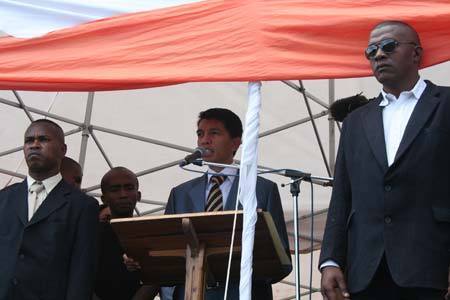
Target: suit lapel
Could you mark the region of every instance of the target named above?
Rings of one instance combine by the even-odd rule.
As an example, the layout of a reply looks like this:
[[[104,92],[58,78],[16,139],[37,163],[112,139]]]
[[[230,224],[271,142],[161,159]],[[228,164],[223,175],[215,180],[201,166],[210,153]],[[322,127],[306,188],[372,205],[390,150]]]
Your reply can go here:
[[[237,200],[237,196],[239,181],[239,177],[234,177],[234,178],[228,197],[225,202],[224,210],[235,210],[236,200]],[[239,204],[239,207],[241,207],[241,204]]]
[[[68,202],[67,195],[71,193],[62,179],[57,185],[50,193],[42,203],[33,216],[30,221],[29,226],[34,224],[46,218],[53,212]]]
[[[17,199],[14,200],[15,208],[17,214],[21,222],[25,225],[28,223],[28,186],[26,178],[18,187],[17,195],[18,195]]]
[[[437,106],[439,99],[435,93],[435,86],[431,82],[427,82],[427,87],[420,98],[415,107],[408,122],[403,136],[401,142],[397,151],[393,165],[399,160],[412,143],[426,123],[430,117]]]
[[[205,175],[199,178],[188,193],[189,194],[189,198],[192,203],[192,205],[194,212],[203,212],[205,209],[205,205],[206,201],[205,197],[206,187],[207,176],[205,173]]]
[[[388,166],[385,141],[384,137],[384,133],[382,113],[382,109],[379,105],[382,99],[381,93],[378,98],[374,102],[368,109],[366,113],[362,115],[363,119],[363,123],[364,129],[368,139],[369,144],[374,155],[377,161],[384,172],[387,170]]]

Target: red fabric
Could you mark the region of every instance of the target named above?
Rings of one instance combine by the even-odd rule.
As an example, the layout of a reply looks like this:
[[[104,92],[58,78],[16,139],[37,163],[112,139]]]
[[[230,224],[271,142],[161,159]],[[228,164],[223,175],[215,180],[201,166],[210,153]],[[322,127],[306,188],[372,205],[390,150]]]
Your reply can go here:
[[[380,21],[390,19],[402,20],[411,24],[419,31],[424,49],[423,67],[447,61],[450,57],[450,1],[416,0],[358,0],[313,1],[289,0],[209,0],[182,6],[114,17],[51,33],[39,38],[26,39],[0,38],[0,89],[59,91],[83,91],[131,89],[191,82],[337,78],[367,76],[371,74],[368,63],[363,54],[371,28]]]

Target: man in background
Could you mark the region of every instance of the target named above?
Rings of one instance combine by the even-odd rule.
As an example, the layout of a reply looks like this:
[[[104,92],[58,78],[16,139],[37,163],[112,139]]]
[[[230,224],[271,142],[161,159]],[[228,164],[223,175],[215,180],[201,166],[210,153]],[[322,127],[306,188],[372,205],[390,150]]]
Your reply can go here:
[[[60,172],[64,180],[68,183],[74,187],[78,189],[81,189],[82,178],[83,176],[82,169],[78,162],[66,156],[62,160]]]
[[[99,240],[99,259],[95,288],[96,297],[105,300],[153,299],[158,292],[158,287],[143,286],[141,281],[139,268],[133,271],[128,270],[124,262],[125,253],[118,239],[109,222],[102,222],[100,225]],[[134,173],[128,169],[123,167],[115,167],[106,173],[101,180],[102,200],[110,209],[111,213],[111,219],[124,218],[128,218],[132,217],[136,204],[141,198],[138,179]]]

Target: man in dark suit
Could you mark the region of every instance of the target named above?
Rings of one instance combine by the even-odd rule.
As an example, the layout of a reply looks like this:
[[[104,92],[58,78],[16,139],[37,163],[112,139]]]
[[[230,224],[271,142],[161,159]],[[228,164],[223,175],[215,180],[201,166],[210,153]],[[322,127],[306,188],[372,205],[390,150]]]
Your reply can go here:
[[[98,201],[85,195],[62,180],[60,173],[60,165],[66,151],[63,130],[55,123],[48,120],[37,120],[32,123],[25,132],[24,153],[29,173],[26,180],[3,189],[0,194],[0,299],[13,300],[56,299],[75,300],[87,300],[91,298],[96,255],[96,228],[98,221]]]
[[[238,184],[237,170],[232,168],[210,167],[207,174],[184,183],[172,189],[166,209],[166,214],[173,214],[225,210],[235,210]],[[197,145],[207,150],[202,159],[209,162],[225,164],[233,164],[233,158],[241,143],[242,129],[242,124],[238,116],[229,110],[220,108],[213,108],[200,113],[197,125]],[[286,252],[289,253],[289,247],[282,206],[278,189],[275,183],[264,178],[258,177],[256,186],[257,202],[257,207],[271,214]],[[253,281],[252,299],[272,299],[271,280],[261,282]],[[205,294],[205,299],[224,299],[224,286],[219,282],[217,287],[208,287]],[[239,283],[234,280],[229,287],[228,299],[239,299]],[[184,299],[184,287],[176,287],[173,299]],[[291,268],[288,268],[285,275],[290,274]],[[228,176],[218,176],[224,173]]]
[[[320,260],[322,275],[322,293],[325,299],[333,300],[351,296],[351,300],[372,299],[400,300],[404,299],[433,300],[449,299],[450,229],[450,88],[437,86],[420,78],[418,71],[423,52],[417,32],[409,25],[398,21],[387,21],[377,25],[371,32],[366,54],[376,78],[384,87],[377,99],[351,113],[344,121],[336,164],[335,179]]]
[[[158,287],[150,286],[143,286],[140,277],[139,266],[131,259],[127,258],[129,262],[129,270],[124,262],[125,252],[121,245],[117,236],[108,222],[101,222],[99,233],[99,251],[98,266],[95,284],[95,292],[99,299],[106,300],[153,299],[158,292]],[[102,199],[103,203],[109,207],[111,211],[111,219],[124,218],[131,218],[137,203],[141,198],[141,193],[139,190],[139,184],[137,176],[130,170],[124,167],[115,167],[108,171],[103,177],[101,181]]]
[[[76,188],[81,190],[81,186],[83,174],[82,169],[80,164],[71,158],[66,156],[62,159],[60,172],[63,179],[64,180],[71,185]]]

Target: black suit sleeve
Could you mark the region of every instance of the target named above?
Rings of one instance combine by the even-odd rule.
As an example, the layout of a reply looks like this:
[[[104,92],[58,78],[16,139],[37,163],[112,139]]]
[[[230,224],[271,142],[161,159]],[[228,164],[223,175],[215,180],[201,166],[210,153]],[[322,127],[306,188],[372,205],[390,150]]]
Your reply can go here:
[[[341,135],[335,169],[333,189],[327,219],[319,263],[319,267],[324,262],[328,260],[334,260],[340,267],[345,268],[346,263],[347,237],[347,231],[346,227],[347,221],[351,207],[351,190],[345,156],[345,149],[347,134],[347,123],[344,122]]]
[[[97,253],[97,237],[98,215],[98,203],[95,199],[90,198],[86,199],[77,199],[77,200],[86,202],[75,225],[77,227],[76,232],[76,237],[72,249],[68,282],[66,300],[90,300],[92,295]]]

